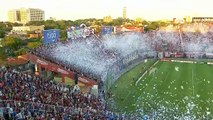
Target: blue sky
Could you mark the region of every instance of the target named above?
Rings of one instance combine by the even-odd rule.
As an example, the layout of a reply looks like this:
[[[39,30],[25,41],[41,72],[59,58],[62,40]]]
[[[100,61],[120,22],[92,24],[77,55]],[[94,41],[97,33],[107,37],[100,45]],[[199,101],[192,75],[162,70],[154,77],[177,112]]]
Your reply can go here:
[[[29,8],[39,8],[45,10],[45,18],[54,17],[58,19],[74,20],[84,18],[102,18],[105,16],[110,15],[114,18],[121,17],[122,15],[122,9],[125,5],[127,8],[127,17],[133,19],[140,17],[144,19],[150,20],[167,19],[171,19],[174,17],[181,18],[185,16],[213,16],[213,0],[0,0],[0,21],[7,21],[7,11],[11,9],[22,8],[20,7]]]

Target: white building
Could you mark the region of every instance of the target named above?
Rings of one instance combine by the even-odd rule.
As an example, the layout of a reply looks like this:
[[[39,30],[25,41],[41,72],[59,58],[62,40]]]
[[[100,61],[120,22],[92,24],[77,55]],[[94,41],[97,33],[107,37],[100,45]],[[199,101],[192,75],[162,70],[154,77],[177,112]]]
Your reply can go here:
[[[17,10],[16,9],[8,11],[8,21],[13,23],[16,22],[20,22],[20,10]]]
[[[33,32],[38,33],[42,33],[43,29],[44,31],[44,26],[43,25],[41,26],[14,26],[11,31],[12,33],[21,34],[27,34],[27,32]]]
[[[39,9],[31,8],[26,9],[24,8],[20,8],[22,9],[14,10],[10,10],[8,13],[8,21],[13,22],[19,22],[24,24],[29,22],[32,21],[41,21],[45,20],[45,14],[43,10]]]

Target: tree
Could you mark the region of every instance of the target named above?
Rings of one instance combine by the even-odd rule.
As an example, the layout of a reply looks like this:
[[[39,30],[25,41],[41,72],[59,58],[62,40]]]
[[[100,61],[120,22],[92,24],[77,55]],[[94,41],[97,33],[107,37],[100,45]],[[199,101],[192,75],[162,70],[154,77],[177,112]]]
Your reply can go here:
[[[104,25],[109,26],[113,26],[113,22],[107,22],[109,23],[104,23]]]
[[[10,37],[5,37],[1,42],[1,43],[4,48],[5,54],[8,56],[13,56],[16,54],[13,52],[21,48],[22,46],[23,48],[23,41],[20,39],[13,37],[12,37],[8,36]]]
[[[2,46],[5,47],[12,48],[10,49],[16,50],[22,47],[23,43],[24,42],[20,39],[14,37],[9,36],[5,37],[2,41]]]
[[[27,49],[26,48],[23,48],[19,49],[15,52],[16,56],[26,54],[27,53]]]
[[[44,24],[45,26],[45,30],[52,29],[59,29],[59,26],[58,25],[55,21],[51,20],[47,20],[47,22],[46,20]]]
[[[0,31],[0,38],[4,38],[5,36],[5,31],[1,30]]]
[[[119,17],[120,18],[115,19],[112,21],[114,26],[116,26],[123,25],[124,21],[123,18]]]
[[[65,30],[61,30],[60,33],[60,39],[62,42],[66,40],[67,36],[67,31]]]
[[[22,24],[18,23],[17,24],[16,22],[11,25],[15,26],[22,26]]]
[[[99,27],[102,23],[99,21],[95,21],[95,23],[94,21],[95,25],[99,25]]]
[[[27,46],[29,49],[33,49],[39,47],[41,44],[41,42],[28,42]]]
[[[6,60],[7,54],[6,56],[5,49],[2,47],[0,47],[0,59],[4,60],[5,58]]]
[[[60,20],[62,21],[57,21],[57,23],[59,27],[59,29],[64,30],[66,30],[66,24],[65,20]]]
[[[142,24],[143,26],[147,26],[151,23],[145,20],[143,20]]]
[[[45,21],[31,21],[25,25],[33,25],[38,26],[46,24],[45,23]]]
[[[147,31],[145,32],[158,29],[160,27],[159,22],[155,21],[150,23],[147,25],[143,25],[145,26],[144,30]]]

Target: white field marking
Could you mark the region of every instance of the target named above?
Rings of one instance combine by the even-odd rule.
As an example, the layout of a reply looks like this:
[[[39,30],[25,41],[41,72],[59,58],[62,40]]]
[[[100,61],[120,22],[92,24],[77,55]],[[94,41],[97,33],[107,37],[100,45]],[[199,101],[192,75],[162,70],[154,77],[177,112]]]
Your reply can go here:
[[[194,95],[194,77],[193,68],[192,71],[192,83],[193,93],[193,97]]]
[[[138,82],[140,82],[140,81],[147,73],[147,71],[145,71],[140,78],[136,81],[135,85],[137,86]]]
[[[154,77],[152,77],[152,78],[149,82],[148,84],[140,95],[136,101],[136,103],[137,105],[140,100],[143,94],[145,94],[146,89],[148,88],[150,83],[154,80]],[[147,94],[149,94],[148,92]]]
[[[153,68],[154,65],[155,66],[159,61],[160,60],[156,61],[151,67],[150,65],[150,68],[143,73],[145,74],[141,74],[143,75],[136,81],[135,85],[137,86],[137,85],[140,81],[147,73],[149,71]]]
[[[137,105],[140,100],[143,94],[144,94],[146,93],[144,91],[146,91],[146,90],[151,82],[152,82],[154,77],[153,76],[149,83],[147,87],[146,85],[146,87],[141,94],[138,98],[136,102]],[[148,71],[152,69],[152,67],[156,65],[159,61],[156,61],[149,69]],[[167,80],[168,74],[169,76],[170,70],[167,74],[165,79],[163,80]],[[143,93],[143,92],[144,92],[144,93]]]
[[[170,70],[166,75],[165,80],[164,78],[164,83],[166,81],[170,72]]]

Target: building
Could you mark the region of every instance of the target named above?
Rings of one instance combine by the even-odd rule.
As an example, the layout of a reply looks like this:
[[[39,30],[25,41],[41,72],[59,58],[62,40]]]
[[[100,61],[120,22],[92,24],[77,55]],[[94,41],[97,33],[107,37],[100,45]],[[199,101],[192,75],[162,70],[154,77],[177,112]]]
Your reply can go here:
[[[107,23],[112,22],[112,17],[110,16],[105,16],[103,19],[103,21]]]
[[[213,22],[213,17],[192,17],[192,22]]]
[[[26,24],[28,22],[27,18],[28,14],[27,16],[27,10],[23,8],[20,9],[20,14],[21,18],[20,22]]]
[[[14,26],[11,31],[13,34],[25,34],[32,33],[30,34],[34,33],[38,33],[36,34],[40,33],[41,34],[44,29],[44,28],[43,24],[42,26]]]
[[[8,11],[8,21],[13,23],[16,22],[20,22],[21,18],[20,17],[20,10],[14,10],[16,9]]]
[[[43,10],[39,9],[32,8],[24,9],[26,8],[22,8],[18,10],[10,10],[8,13],[8,20],[11,22],[19,22],[25,24],[31,21],[41,21],[45,20],[45,15]]]
[[[41,38],[42,36],[42,34],[38,33],[31,33],[28,35],[28,39],[35,38]]]
[[[26,9],[22,8],[20,9],[21,19],[21,23],[27,23],[31,21],[41,21],[45,20],[44,17],[45,19],[44,12],[44,11],[40,9],[36,9],[32,8]]]
[[[123,19],[125,20],[127,18],[126,15],[126,7],[123,7]]]
[[[30,8],[29,10],[28,8],[28,13],[29,11],[28,16],[29,14],[28,19],[30,21],[41,21],[45,20],[45,18],[44,11],[40,9],[34,9]]]

